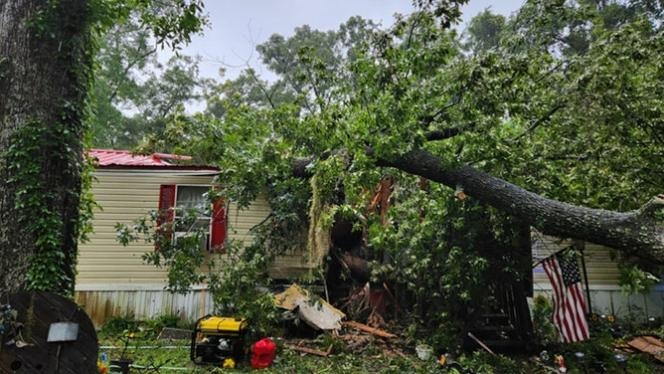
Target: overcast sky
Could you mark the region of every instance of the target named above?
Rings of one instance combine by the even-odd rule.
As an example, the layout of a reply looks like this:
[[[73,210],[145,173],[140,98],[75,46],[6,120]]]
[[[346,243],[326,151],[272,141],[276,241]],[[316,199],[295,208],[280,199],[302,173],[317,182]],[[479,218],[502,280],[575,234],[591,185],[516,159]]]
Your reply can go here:
[[[391,25],[394,13],[408,13],[412,11],[411,0],[205,0],[205,9],[209,13],[210,25],[201,36],[196,36],[183,52],[189,55],[199,55],[203,58],[200,65],[201,75],[218,78],[218,72],[220,68],[226,69],[225,78],[233,78],[248,64],[257,69],[262,76],[270,77],[260,64],[254,47],[268,39],[270,35],[277,33],[287,36],[292,35],[295,27],[307,24],[315,29],[324,30],[335,29],[352,16],[358,15],[380,23],[385,26]],[[463,19],[464,23],[489,6],[493,11],[507,16],[520,7],[524,0],[470,0],[469,4],[463,8]]]

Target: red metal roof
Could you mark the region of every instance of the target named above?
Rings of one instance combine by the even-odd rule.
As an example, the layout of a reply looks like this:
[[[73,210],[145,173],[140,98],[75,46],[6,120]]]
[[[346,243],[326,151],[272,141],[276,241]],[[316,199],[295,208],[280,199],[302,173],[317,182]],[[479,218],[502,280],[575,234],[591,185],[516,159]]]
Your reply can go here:
[[[127,150],[99,149],[90,149],[87,154],[95,159],[98,167],[158,168],[196,169],[206,169],[217,170],[217,168],[209,166],[200,166],[185,164],[178,164],[173,161],[186,161],[191,160],[191,156],[185,156],[161,153],[154,153],[150,155],[137,155]]]

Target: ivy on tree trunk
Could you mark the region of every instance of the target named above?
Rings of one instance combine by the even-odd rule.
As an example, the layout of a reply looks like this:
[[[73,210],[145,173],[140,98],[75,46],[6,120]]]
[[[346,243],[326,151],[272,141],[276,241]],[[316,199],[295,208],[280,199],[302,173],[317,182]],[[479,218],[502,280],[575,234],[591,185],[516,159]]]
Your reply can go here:
[[[83,164],[84,105],[91,71],[90,3],[85,0],[12,0],[0,2],[0,148],[2,152],[0,160],[0,280],[0,294],[24,288],[70,294],[74,288],[77,242],[80,226],[79,212]]]

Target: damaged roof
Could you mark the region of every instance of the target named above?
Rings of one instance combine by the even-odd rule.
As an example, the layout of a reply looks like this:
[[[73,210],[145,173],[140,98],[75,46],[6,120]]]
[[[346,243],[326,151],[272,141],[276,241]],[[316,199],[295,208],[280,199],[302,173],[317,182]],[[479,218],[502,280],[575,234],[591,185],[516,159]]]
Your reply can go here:
[[[189,156],[161,153],[154,153],[147,155],[143,155],[135,154],[128,150],[100,149],[90,149],[87,154],[95,160],[96,166],[102,168],[156,168],[198,170],[202,169],[209,170],[218,170],[218,168],[207,165],[193,165],[186,162],[193,159]]]

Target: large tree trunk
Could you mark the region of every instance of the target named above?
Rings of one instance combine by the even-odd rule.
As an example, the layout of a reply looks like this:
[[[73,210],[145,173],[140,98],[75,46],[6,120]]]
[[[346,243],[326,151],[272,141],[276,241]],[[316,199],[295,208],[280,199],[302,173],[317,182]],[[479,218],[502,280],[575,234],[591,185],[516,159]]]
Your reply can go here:
[[[470,196],[515,216],[546,234],[569,238],[580,239],[607,246],[658,264],[664,264],[664,225],[656,219],[655,212],[664,206],[664,196],[654,198],[639,210],[627,212],[618,212],[577,206],[546,198],[469,166],[446,169],[439,158],[424,150],[414,150],[400,157],[389,160],[379,160],[378,165],[397,168],[408,173],[418,175],[454,188],[460,187]]]
[[[0,147],[2,151],[0,161],[0,294],[14,291],[22,287],[66,293],[73,292],[79,217],[79,207],[83,150],[82,146],[84,105],[91,66],[89,38],[89,7],[86,0],[0,0]]]

